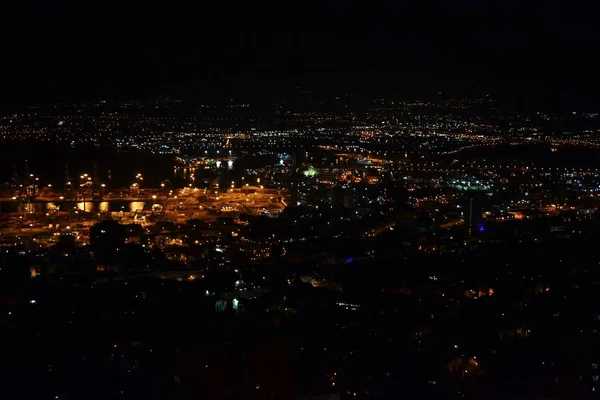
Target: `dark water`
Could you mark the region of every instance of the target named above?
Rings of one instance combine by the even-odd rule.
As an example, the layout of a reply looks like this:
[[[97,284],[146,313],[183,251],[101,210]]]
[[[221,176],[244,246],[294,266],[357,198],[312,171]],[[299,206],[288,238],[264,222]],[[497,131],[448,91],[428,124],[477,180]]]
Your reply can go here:
[[[486,160],[502,162],[507,161],[530,161],[541,167],[559,167],[600,168],[600,149],[572,146],[558,146],[555,152],[551,151],[552,145],[542,145],[502,146],[487,147],[464,151],[458,156],[464,160],[485,158]],[[458,158],[455,154],[452,158]]]
[[[99,148],[88,146],[68,147],[70,146],[42,143],[22,142],[0,143],[0,183],[10,182],[14,174],[15,165],[19,176],[24,176],[26,172],[40,178],[41,187],[50,184],[61,189],[65,182],[65,166],[68,167],[69,176],[77,183],[79,175],[87,174],[94,177],[96,170],[100,181],[106,183],[108,188],[128,187],[136,181],[135,176],[140,172],[143,176],[143,186],[158,188],[163,180],[169,180],[172,188],[181,187],[190,183],[189,178],[190,171],[185,171],[181,168],[175,169],[176,164],[172,155],[157,155],[139,151],[118,151],[113,148]],[[279,159],[274,156],[257,155],[241,157],[232,164],[223,163],[218,173],[224,181],[238,180],[247,169],[270,165],[276,165]],[[197,178],[195,182],[199,187],[216,176],[215,170],[195,170],[195,174]],[[109,181],[109,171],[111,176]]]
[[[20,176],[25,174],[27,163],[29,172],[39,177],[42,185],[51,184],[61,188],[64,184],[65,170],[67,164],[70,177],[74,179],[84,173],[94,175],[96,169],[99,179],[111,187],[125,187],[130,185],[134,182],[136,173],[141,173],[144,178],[144,186],[158,187],[164,179],[173,179],[174,169],[173,157],[168,155],[154,155],[147,153],[131,151],[121,152],[114,149],[87,147],[78,147],[72,148],[67,146],[43,143],[17,142],[8,144],[4,143],[0,146],[0,183],[10,181],[13,176],[15,165]],[[111,180],[107,179],[110,170]]]

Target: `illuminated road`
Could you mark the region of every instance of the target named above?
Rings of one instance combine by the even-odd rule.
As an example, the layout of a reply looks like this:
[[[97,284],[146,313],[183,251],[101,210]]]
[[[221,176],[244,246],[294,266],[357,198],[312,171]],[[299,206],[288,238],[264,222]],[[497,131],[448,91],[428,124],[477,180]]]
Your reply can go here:
[[[395,227],[396,223],[395,221],[389,221],[379,225],[375,228],[367,231],[363,233],[363,237],[374,237],[379,235],[385,232],[390,230],[391,228]]]

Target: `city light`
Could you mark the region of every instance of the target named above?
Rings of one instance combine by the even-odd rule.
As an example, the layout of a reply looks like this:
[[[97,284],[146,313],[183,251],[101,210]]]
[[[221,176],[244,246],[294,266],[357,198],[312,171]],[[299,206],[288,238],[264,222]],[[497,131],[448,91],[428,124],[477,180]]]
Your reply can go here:
[[[414,381],[460,397],[483,393],[488,385],[507,398],[520,397],[510,392],[525,378],[535,395],[549,393],[546,376],[559,376],[551,338],[560,337],[574,354],[571,368],[580,378],[573,393],[598,387],[593,372],[600,362],[577,346],[584,336],[594,343],[594,326],[600,319],[593,307],[599,262],[593,245],[599,232],[600,172],[593,160],[600,147],[594,114],[533,114],[525,109],[512,113],[485,98],[458,99],[450,95],[429,96],[429,100],[351,96],[299,96],[256,110],[232,99],[215,106],[179,99],[173,90],[166,98],[89,104],[84,101],[52,108],[25,109],[0,119],[8,156],[13,141],[34,139],[76,154],[81,149],[95,149],[78,157],[27,163],[15,158],[14,172],[8,168],[0,200],[0,274],[11,284],[6,303],[5,325],[18,337],[40,336],[39,351],[22,362],[67,383],[36,388],[69,391],[68,371],[88,371],[91,353],[95,369],[119,373],[120,379],[104,388],[106,397],[125,396],[148,378],[173,382],[173,371],[152,368],[152,360],[187,348],[176,339],[159,343],[138,335],[130,339],[92,332],[89,340],[73,355],[62,332],[84,332],[87,324],[115,324],[142,332],[149,321],[195,338],[210,337],[216,353],[202,361],[202,370],[218,372],[221,349],[232,339],[227,327],[262,326],[278,335],[260,335],[260,363],[294,366],[281,369],[283,375],[310,371],[318,385],[302,387],[308,397],[338,396],[391,398],[414,389],[405,379],[405,366],[416,365]],[[251,376],[256,367],[253,344],[239,342],[235,376]],[[261,371],[261,382],[250,381],[252,392],[257,387],[278,398],[297,397],[293,386],[281,396]],[[317,340],[289,340],[289,328],[319,333]],[[177,397],[174,385],[157,385],[164,388],[163,398]],[[298,356],[307,363],[299,371],[294,364]],[[35,307],[18,306],[38,297]],[[44,351],[46,341],[61,351]],[[474,332],[478,340],[470,340],[463,333]],[[53,329],[43,329],[50,315]],[[275,382],[295,382],[288,375]],[[79,383],[89,387],[90,376]]]

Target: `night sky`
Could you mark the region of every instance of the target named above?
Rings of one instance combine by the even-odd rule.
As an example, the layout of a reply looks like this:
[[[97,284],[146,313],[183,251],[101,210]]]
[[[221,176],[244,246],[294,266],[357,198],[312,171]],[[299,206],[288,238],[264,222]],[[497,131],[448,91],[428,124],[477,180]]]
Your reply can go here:
[[[268,93],[284,94],[297,89],[336,93],[399,93],[419,95],[441,91],[457,95],[471,95],[490,92],[506,96],[523,95],[538,98],[568,95],[584,102],[594,103],[599,84],[596,61],[600,36],[595,19],[597,7],[558,1],[491,1],[479,0],[388,2],[255,2],[243,1],[193,2],[135,2],[126,0],[117,2],[11,1],[2,12],[1,34],[3,103],[11,104],[102,96],[131,98],[162,93],[167,88],[182,87],[202,97],[229,96],[259,97]]]

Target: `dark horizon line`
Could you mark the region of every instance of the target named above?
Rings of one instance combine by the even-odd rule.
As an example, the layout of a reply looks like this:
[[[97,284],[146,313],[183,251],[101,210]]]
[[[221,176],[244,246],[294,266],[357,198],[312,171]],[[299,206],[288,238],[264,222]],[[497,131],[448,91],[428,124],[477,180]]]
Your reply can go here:
[[[554,90],[547,90],[543,83],[537,82],[513,80],[498,81],[494,84],[477,81],[427,79],[423,82],[415,81],[408,83],[373,84],[363,81],[357,81],[350,85],[332,81],[323,83],[321,80],[285,81],[258,79],[240,82],[233,79],[226,84],[196,80],[190,83],[168,82],[159,82],[143,84],[139,82],[103,84],[103,81],[81,86],[49,84],[34,88],[18,87],[8,88],[0,102],[0,111],[11,110],[17,111],[34,106],[49,106],[55,104],[85,102],[100,99],[111,101],[134,100],[142,100],[168,96],[185,100],[213,102],[217,104],[232,99],[254,103],[263,103],[310,96],[318,98],[331,98],[350,94],[354,96],[367,98],[384,97],[412,100],[427,100],[443,98],[474,98],[488,95],[504,103],[518,103],[529,104],[528,108],[543,107],[549,105],[553,107],[596,110],[600,107],[600,103],[593,90],[566,90],[555,85]]]

